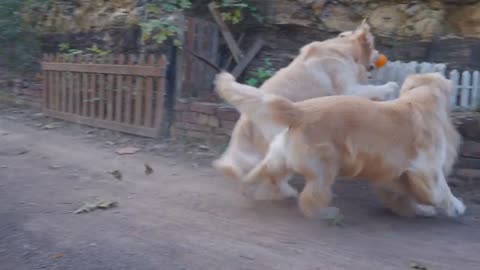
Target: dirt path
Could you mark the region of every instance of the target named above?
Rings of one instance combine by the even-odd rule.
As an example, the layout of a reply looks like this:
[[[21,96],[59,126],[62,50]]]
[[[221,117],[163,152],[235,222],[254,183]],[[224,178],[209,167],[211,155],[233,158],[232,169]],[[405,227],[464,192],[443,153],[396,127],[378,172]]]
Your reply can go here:
[[[410,262],[415,261],[434,269],[480,269],[480,210],[478,206],[467,202],[469,213],[460,220],[436,219],[400,219],[385,212],[371,197],[371,193],[363,184],[341,183],[335,192],[340,196],[334,204],[342,209],[345,219],[343,226],[329,226],[323,221],[306,220],[301,215],[293,202],[269,203],[251,202],[240,195],[235,185],[217,176],[211,169],[192,165],[174,158],[159,157],[146,152],[120,156],[100,142],[96,143],[77,136],[71,136],[55,130],[42,130],[0,116],[0,269],[73,269],[78,270],[163,269],[222,270],[229,269],[356,269],[410,269]],[[71,213],[85,202],[98,199],[119,201],[119,208],[76,215]],[[125,178],[120,182],[106,172],[119,169]],[[154,168],[154,174],[147,176],[143,173],[146,161]]]

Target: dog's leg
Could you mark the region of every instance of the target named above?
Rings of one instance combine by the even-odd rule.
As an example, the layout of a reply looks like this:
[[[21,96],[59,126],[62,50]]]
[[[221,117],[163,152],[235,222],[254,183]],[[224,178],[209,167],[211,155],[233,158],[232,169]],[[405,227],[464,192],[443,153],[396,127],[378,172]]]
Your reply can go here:
[[[393,191],[389,188],[381,186],[374,187],[375,192],[384,205],[394,213],[400,216],[407,217],[411,217],[415,216],[415,211],[413,203],[411,199],[408,195]]]
[[[336,172],[332,166],[329,166],[322,162],[318,162],[315,166],[311,166],[300,170],[306,180],[305,186],[299,197],[299,207],[305,216],[311,218],[315,217],[321,214],[321,210],[328,207],[332,198],[332,193],[331,188],[336,176]]]
[[[375,85],[367,85],[353,84],[348,87],[346,95],[352,95],[364,97],[369,99],[382,100],[386,100],[396,93],[399,87],[399,85],[395,82],[389,82],[385,84],[377,86]]]
[[[260,133],[244,115],[235,124],[229,144],[227,148],[220,158],[216,160],[212,163],[213,167],[222,173],[225,177],[239,180],[243,178],[248,171],[249,171],[262,160],[264,153],[264,149],[254,145],[254,141],[262,141],[265,139],[260,135],[255,133]]]
[[[388,208],[394,213],[400,216],[408,217],[412,217],[416,215],[420,216],[431,217],[437,214],[436,208],[431,205],[423,205],[418,203],[412,195],[410,191],[411,187],[409,180],[409,175],[405,173],[392,181],[388,182],[383,182],[374,186],[374,190],[379,198],[384,204]]]
[[[441,167],[434,172],[426,172],[422,173],[418,172],[409,172],[408,176],[411,193],[415,198],[420,203],[437,207],[445,211],[446,215],[452,217],[456,217],[464,214],[466,208],[462,201],[455,197],[452,193],[448,185]]]
[[[298,194],[297,190],[292,187],[287,181],[291,178],[291,174],[287,174],[286,176],[272,176],[268,179],[260,179],[262,180],[259,184],[255,186],[251,186],[251,190],[247,191],[245,195],[251,197],[256,200],[281,200],[289,198],[297,198]]]

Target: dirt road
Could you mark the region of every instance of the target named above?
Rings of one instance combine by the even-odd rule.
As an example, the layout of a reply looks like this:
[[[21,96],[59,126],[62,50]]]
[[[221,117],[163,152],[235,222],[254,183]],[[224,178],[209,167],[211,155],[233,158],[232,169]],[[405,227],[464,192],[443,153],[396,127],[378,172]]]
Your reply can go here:
[[[211,169],[182,162],[177,157],[165,158],[145,152],[121,156],[103,142],[96,142],[50,129],[39,129],[0,115],[0,269],[10,270],[53,269],[95,270],[120,269],[156,270],[275,269],[353,269],[358,270],[411,269],[410,263],[414,261],[431,269],[480,269],[480,211],[478,205],[467,202],[468,214],[459,220],[438,219],[400,219],[389,214],[380,207],[364,184],[342,183],[337,186],[338,197],[334,203],[346,215],[342,226],[330,226],[321,220],[306,220],[300,214],[294,202],[268,203],[253,202],[241,196],[235,185],[221,178]],[[85,202],[91,202],[100,199],[118,201],[118,208],[76,215],[72,213]],[[120,169],[124,179],[120,182],[107,172]],[[144,163],[149,163],[155,172],[147,176],[144,172]]]

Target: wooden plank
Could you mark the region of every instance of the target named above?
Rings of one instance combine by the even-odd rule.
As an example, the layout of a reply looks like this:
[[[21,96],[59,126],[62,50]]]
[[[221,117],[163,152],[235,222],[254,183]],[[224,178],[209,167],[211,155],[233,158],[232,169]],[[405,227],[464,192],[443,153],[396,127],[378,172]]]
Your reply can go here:
[[[164,106],[165,84],[165,77],[159,77],[157,83],[156,91],[155,110],[154,128],[157,130],[157,134],[159,137],[160,133],[163,119],[164,110]],[[166,59],[163,55],[159,60],[158,66],[162,67],[166,67],[167,63]]]
[[[153,77],[146,77],[145,82],[145,117],[144,126],[148,127],[152,127],[153,125],[153,120],[152,109],[154,100],[153,99],[153,93],[154,89],[153,88]],[[150,66],[154,66],[155,62],[155,58],[153,55],[149,55],[147,61],[147,65]]]
[[[454,86],[453,95],[452,93],[451,99],[451,103],[452,107],[457,107],[459,83],[459,80],[460,76],[458,71],[456,70],[452,70],[449,74],[449,78],[452,82]]]
[[[231,74],[236,77],[240,76],[259,51],[260,51],[265,44],[264,40],[260,38],[255,41],[255,42],[250,49],[247,54],[234,69]]]
[[[55,72],[51,71],[49,73],[49,108],[54,109],[54,101],[55,97],[54,93],[55,87],[54,73]],[[50,55],[50,61],[54,61],[54,56],[52,55]]]
[[[106,76],[103,74],[98,74],[98,90],[99,100],[98,113],[97,118],[102,119],[106,118],[105,117],[105,107],[106,101],[105,88],[105,84]],[[99,61],[100,63],[104,63],[106,58],[102,57]]]
[[[106,99],[107,109],[107,115],[106,119],[110,121],[114,120],[113,119],[113,106],[114,106],[113,102],[114,102],[113,98],[114,76],[113,74],[108,74],[107,77],[106,93],[107,101]],[[113,56],[111,56],[106,59],[107,63],[113,63]]]
[[[68,102],[67,97],[67,77],[66,79],[67,74],[66,72],[62,72],[60,73],[61,77],[61,110],[64,112],[68,111],[67,110],[67,106]],[[64,55],[61,56],[61,61],[65,63],[66,59]]]
[[[68,72],[66,73],[68,76],[68,101],[67,110],[68,112],[73,113],[74,111],[74,97],[75,93],[74,82],[74,75],[72,72]]]
[[[72,93],[73,93],[74,103],[74,112],[77,114],[81,113],[80,112],[81,101],[80,96],[80,73],[76,72],[74,72],[73,75],[74,87]],[[72,60],[75,63],[79,62],[81,57],[79,56],[74,56]]]
[[[238,64],[242,58],[243,59],[244,56],[242,52],[235,41],[235,40],[228,27],[221,17],[220,13],[216,10],[216,6],[215,2],[211,2],[208,6],[209,9],[214,18],[214,19],[219,27],[222,34],[224,38],[225,39],[234,59]]]
[[[48,78],[49,74],[48,74],[49,72],[45,70],[42,71],[43,76],[42,74],[43,93],[42,91],[43,96],[43,100],[44,108],[49,108],[49,89],[48,91],[49,85],[49,80]],[[49,55],[45,54],[43,56],[43,61],[48,61],[48,56]]]
[[[143,136],[153,138],[158,138],[159,134],[157,129],[153,128],[140,127],[121,123],[88,117],[75,114],[60,112],[54,110],[46,109],[44,112],[47,116],[55,118],[63,119],[63,120],[85,125],[102,128],[123,132]]]
[[[144,66],[113,65],[107,64],[93,64],[79,63],[75,64],[71,63],[58,63],[42,62],[42,69],[52,71],[65,71],[85,73],[98,73],[120,75],[147,76],[158,77],[164,75],[164,68]]]
[[[82,85],[81,89],[82,93],[82,110],[81,114],[85,116],[88,116],[88,105],[90,101],[89,98],[88,73],[82,73]],[[88,60],[86,56],[84,57],[83,58],[83,62],[88,62]]]
[[[60,110],[60,102],[61,86],[60,75],[60,71],[56,71],[55,74],[55,82],[54,93],[55,97],[54,101],[55,103],[54,107],[56,111]],[[55,54],[55,62],[60,62],[60,56],[59,54]]]
[[[89,109],[90,113],[90,117],[96,117],[97,113],[96,112],[96,108],[98,104],[98,97],[96,89],[97,89],[96,85],[97,81],[97,79],[96,81],[97,75],[95,74],[91,74],[90,77],[90,86],[89,90],[90,96],[90,107]],[[97,57],[98,56],[94,55],[91,62],[92,64],[96,64],[97,62]]]
[[[132,109],[132,95],[133,77],[131,76],[126,76],[125,81],[125,103],[124,122],[128,124],[132,123],[132,119],[131,115]],[[129,55],[128,60],[128,65],[133,65],[135,60],[135,56],[133,55]]]
[[[134,124],[138,126],[142,125],[143,107],[144,109],[143,103],[143,99],[144,95],[143,86],[144,79],[142,77],[138,76],[136,78],[135,97],[134,120]],[[144,63],[144,55],[140,55],[137,65],[143,65]]]
[[[476,111],[478,108],[478,101],[479,93],[478,93],[480,90],[479,88],[480,84],[480,75],[479,71],[475,71],[473,72],[472,85],[472,109]]]
[[[122,113],[124,109],[123,96],[123,75],[117,75],[116,77],[115,98],[115,121],[120,122],[122,122]],[[117,64],[122,65],[124,64],[125,60],[125,56],[122,54],[117,57]]]

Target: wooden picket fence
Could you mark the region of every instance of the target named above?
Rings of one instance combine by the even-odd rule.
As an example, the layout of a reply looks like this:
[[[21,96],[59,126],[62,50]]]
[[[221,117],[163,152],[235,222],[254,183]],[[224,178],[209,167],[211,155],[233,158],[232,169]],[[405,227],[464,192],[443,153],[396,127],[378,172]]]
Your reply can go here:
[[[447,66],[444,64],[410,62],[408,63],[397,61],[387,63],[387,66],[374,72],[372,76],[371,82],[375,84],[382,84],[393,80],[401,85],[409,74],[422,73],[439,72],[442,74],[453,82],[455,86],[455,91],[451,98],[451,102],[454,110],[467,111],[475,111],[479,109],[480,87],[480,72],[476,71],[472,72],[468,71],[464,71],[452,70],[447,72]],[[392,98],[398,97],[398,93],[396,93]]]
[[[42,67],[44,82],[44,112],[49,116],[81,124],[110,129],[112,130],[155,138],[159,136],[162,123],[164,104],[166,60],[163,56],[158,59],[152,55],[146,56],[122,55],[102,57],[90,56],[53,55],[49,54],[43,56]]]

